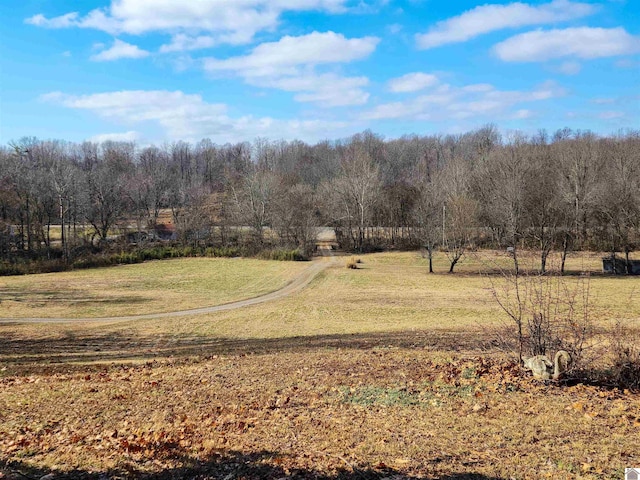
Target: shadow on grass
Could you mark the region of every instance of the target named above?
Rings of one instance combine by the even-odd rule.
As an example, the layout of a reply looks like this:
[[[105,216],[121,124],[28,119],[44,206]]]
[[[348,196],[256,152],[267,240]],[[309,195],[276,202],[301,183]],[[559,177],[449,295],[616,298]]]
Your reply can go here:
[[[263,354],[281,352],[300,352],[317,349],[368,349],[381,347],[427,349],[450,351],[473,351],[486,350],[492,339],[491,334],[476,332],[440,332],[432,331],[412,331],[306,336],[269,339],[237,339],[168,334],[141,336],[136,332],[129,334],[121,332],[95,333],[83,333],[69,332],[63,336],[35,339],[7,332],[0,339],[0,364],[6,366],[16,366],[21,373],[42,372],[42,367],[79,363],[83,364],[140,361],[171,357],[175,359],[219,355]],[[5,374],[17,374],[8,370]]]
[[[378,468],[366,467],[362,468],[352,465],[346,465],[328,472],[310,469],[297,468],[293,465],[287,466],[292,459],[277,453],[264,451],[255,453],[227,452],[212,455],[206,460],[197,463],[180,453],[168,459],[191,465],[183,467],[165,469],[152,473],[141,471],[131,464],[118,470],[100,471],[73,470],[65,472],[53,472],[45,469],[29,466],[25,463],[18,461],[5,462],[0,459],[0,473],[4,474],[4,480],[37,480],[51,473],[53,479],[84,480],[98,480],[136,478],[153,480],[204,479],[244,479],[249,480],[258,479],[271,480],[288,478],[295,479],[336,480],[408,480],[420,478],[429,478],[433,480],[500,480],[500,478],[474,473],[456,473],[437,476],[418,477],[407,475],[383,465]],[[346,460],[336,459],[345,465]],[[438,458],[432,462],[438,464]],[[430,469],[427,464],[424,469]]]
[[[240,339],[168,334],[142,336],[136,333],[130,335],[122,332],[112,332],[86,335],[69,332],[64,336],[54,338],[32,339],[6,333],[0,340],[0,361],[6,363],[21,362],[80,362],[130,360],[163,357],[182,357],[230,354],[263,354],[288,351],[296,352],[317,349],[364,349],[384,347],[395,348],[431,348],[450,351],[479,350],[484,349],[492,339],[489,335],[483,335],[477,332],[400,331],[388,332],[286,337],[270,339]]]
[[[4,301],[13,301],[38,306],[48,306],[60,304],[65,306],[74,305],[81,305],[86,306],[106,304],[141,304],[150,302],[152,298],[139,295],[111,296],[87,296],[87,293],[83,291],[65,290],[31,290],[25,291],[0,288],[0,302]]]

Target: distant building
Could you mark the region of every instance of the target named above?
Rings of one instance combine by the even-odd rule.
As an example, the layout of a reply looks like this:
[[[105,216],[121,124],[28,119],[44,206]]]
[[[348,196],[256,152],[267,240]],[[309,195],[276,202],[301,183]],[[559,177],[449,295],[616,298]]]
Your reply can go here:
[[[603,269],[604,273],[620,275],[630,274],[631,275],[640,275],[640,260],[629,260],[629,262],[622,258],[614,256],[603,257]]]

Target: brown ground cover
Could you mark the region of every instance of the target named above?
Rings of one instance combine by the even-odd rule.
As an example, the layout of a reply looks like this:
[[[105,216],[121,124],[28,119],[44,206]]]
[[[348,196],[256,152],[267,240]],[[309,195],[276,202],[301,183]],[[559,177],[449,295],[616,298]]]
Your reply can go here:
[[[563,385],[535,383],[494,347],[490,326],[498,322],[499,312],[492,303],[484,280],[475,274],[473,261],[462,266],[461,275],[427,275],[422,258],[410,253],[366,256],[360,270],[329,269],[300,294],[267,304],[214,315],[100,325],[0,325],[0,473],[6,478],[38,478],[49,473],[77,478],[160,478],[273,479],[289,477],[331,479],[393,478],[482,479],[539,478],[623,478],[624,466],[640,466],[640,394],[572,381]],[[626,279],[594,278],[600,292],[595,300],[603,324],[613,318],[638,320],[637,305],[626,300],[634,297],[635,285]]]

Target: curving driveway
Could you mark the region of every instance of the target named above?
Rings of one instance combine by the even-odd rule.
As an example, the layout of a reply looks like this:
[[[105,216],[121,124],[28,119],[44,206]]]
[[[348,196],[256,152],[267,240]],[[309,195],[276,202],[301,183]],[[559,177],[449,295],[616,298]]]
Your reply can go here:
[[[78,318],[39,318],[35,317],[15,318],[0,318],[0,324],[13,323],[63,323],[110,322],[164,318],[220,312],[259,304],[283,298],[298,292],[304,288],[321,272],[337,263],[337,258],[322,258],[313,261],[311,265],[284,287],[273,292],[252,298],[214,306],[168,312],[123,316]]]

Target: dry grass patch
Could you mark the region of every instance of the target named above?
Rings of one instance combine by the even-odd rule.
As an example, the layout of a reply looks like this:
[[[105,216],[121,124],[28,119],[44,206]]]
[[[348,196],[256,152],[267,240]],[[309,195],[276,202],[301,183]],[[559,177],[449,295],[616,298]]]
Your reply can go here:
[[[210,478],[277,478],[297,474],[299,478],[327,478],[342,474],[344,478],[381,478],[395,474],[407,478],[440,478],[447,475],[476,473],[492,478],[621,478],[624,466],[638,463],[637,437],[640,432],[640,396],[581,385],[561,388],[533,383],[511,364],[496,358],[484,359],[473,354],[434,353],[427,350],[378,348],[366,350],[313,350],[242,356],[220,356],[198,363],[152,363],[135,367],[113,366],[66,373],[6,378],[0,382],[0,455],[6,470],[86,473],[133,476],[163,472],[167,476],[207,474]]]
[[[425,331],[443,334],[472,333],[488,344],[487,331],[505,321],[504,314],[492,299],[488,278],[470,272],[457,274],[427,274],[427,263],[416,253],[384,253],[364,256],[364,261],[355,272],[338,265],[323,272],[305,289],[293,296],[256,306],[214,314],[102,324],[52,324],[43,329],[41,325],[0,325],[0,363],[13,365],[24,362],[105,361],[218,353],[227,345],[259,343],[263,340],[305,343],[345,335],[362,336],[384,334],[406,333],[407,337]],[[597,326],[608,327],[614,321],[620,319],[636,322],[640,317],[640,303],[637,299],[639,279],[595,276],[591,280],[591,291]],[[268,267],[283,265],[266,261]]]
[[[188,258],[147,262],[142,264],[58,273],[32,275],[16,277],[0,277],[0,317],[91,317],[131,315],[179,310],[214,305],[257,296],[281,288],[310,264],[291,262],[277,262],[247,259]]]

